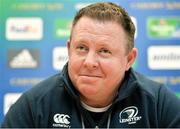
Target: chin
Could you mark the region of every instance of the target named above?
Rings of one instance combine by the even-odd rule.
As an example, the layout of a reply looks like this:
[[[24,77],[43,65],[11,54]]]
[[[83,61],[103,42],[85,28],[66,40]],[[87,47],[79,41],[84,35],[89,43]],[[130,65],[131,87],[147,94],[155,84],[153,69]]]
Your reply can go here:
[[[95,86],[91,87],[93,86],[84,85],[83,86],[79,88],[80,93],[84,95],[82,96],[93,96],[97,94],[98,92],[98,91],[97,87],[93,87]]]

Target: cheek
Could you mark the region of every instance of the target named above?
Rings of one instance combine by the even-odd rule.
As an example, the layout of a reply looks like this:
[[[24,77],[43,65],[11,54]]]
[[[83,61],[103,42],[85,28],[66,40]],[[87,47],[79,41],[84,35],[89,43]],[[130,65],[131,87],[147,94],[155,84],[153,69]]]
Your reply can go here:
[[[119,79],[123,77],[121,76],[123,76],[125,72],[126,64],[124,61],[114,60],[114,61],[112,60],[108,62],[103,62],[102,69],[106,75],[106,77],[107,75],[109,79],[113,79],[113,80],[117,78],[118,79],[119,77]]]
[[[76,56],[71,56],[70,55],[68,64],[69,66],[69,73],[74,76],[74,74],[77,74],[81,66],[82,62],[83,61],[79,60],[81,59]]]

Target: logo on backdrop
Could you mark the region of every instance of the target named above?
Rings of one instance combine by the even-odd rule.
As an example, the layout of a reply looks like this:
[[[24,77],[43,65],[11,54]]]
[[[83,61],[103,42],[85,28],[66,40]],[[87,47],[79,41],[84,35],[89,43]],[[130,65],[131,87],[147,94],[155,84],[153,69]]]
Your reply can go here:
[[[62,38],[60,39],[65,38],[69,38],[70,34],[70,32],[72,24],[72,19],[59,19],[55,20],[55,34],[56,38]]]
[[[70,128],[70,124],[69,126],[70,122],[69,123],[70,116],[66,114],[55,114],[53,118],[53,119],[55,123],[53,123],[53,127],[59,127]]]
[[[21,93],[7,93],[6,95],[5,93],[4,100],[4,110],[3,108],[4,112],[4,115],[7,113],[12,104],[14,104],[21,95]]]
[[[138,108],[134,106],[129,106],[131,107],[128,107],[122,110],[119,115],[119,122],[122,123],[134,124],[142,118],[141,116],[137,116],[138,114]]]
[[[40,60],[39,59],[39,50],[33,49],[22,49],[18,50],[12,49],[8,51],[8,63],[10,68],[37,68],[39,65]]]
[[[135,17],[131,16],[131,19],[136,29],[135,28],[135,33],[134,37],[136,40],[137,36],[138,30],[137,24],[137,21]]]
[[[57,47],[53,49],[53,68],[56,70],[62,70],[63,66],[64,66],[68,59],[68,52],[66,47]]]
[[[178,17],[149,17],[147,22],[148,34],[150,38],[165,38],[163,39],[172,38],[180,38],[180,18]]]
[[[167,45],[168,46],[162,45],[164,46],[150,46],[148,49],[148,65],[150,69],[158,70],[162,69],[169,70],[179,70],[180,68],[180,46],[176,45],[171,45],[173,46]]]
[[[11,41],[16,40],[41,40],[43,36],[43,22],[41,18],[37,17],[25,17],[27,18],[21,17],[11,17],[7,19],[6,24],[6,38],[9,40],[13,40]]]

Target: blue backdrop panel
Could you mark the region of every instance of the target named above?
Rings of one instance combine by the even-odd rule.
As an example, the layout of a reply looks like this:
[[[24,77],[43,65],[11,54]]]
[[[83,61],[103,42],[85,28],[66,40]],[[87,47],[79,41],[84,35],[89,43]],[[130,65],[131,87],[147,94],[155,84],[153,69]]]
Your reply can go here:
[[[24,0],[0,0],[0,80],[0,123],[2,122],[4,115],[8,109],[16,100],[21,94],[42,80],[61,71],[64,64],[67,60],[67,52],[66,45],[70,32],[71,23],[74,15],[79,9],[89,4],[101,0]],[[163,83],[172,90],[175,94],[180,95],[180,5],[180,1],[176,0],[109,0],[123,6],[129,13],[135,25],[137,30],[136,32],[135,45],[139,50],[138,57],[133,67],[138,71],[146,75],[152,79]]]

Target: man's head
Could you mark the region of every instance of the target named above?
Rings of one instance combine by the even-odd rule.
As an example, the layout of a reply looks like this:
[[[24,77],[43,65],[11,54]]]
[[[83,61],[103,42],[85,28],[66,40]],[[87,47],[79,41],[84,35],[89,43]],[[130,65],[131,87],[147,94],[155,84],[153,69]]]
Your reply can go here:
[[[92,4],[84,8],[78,11],[73,21],[72,26],[72,32],[73,30],[73,29],[76,24],[80,19],[81,18],[85,16],[95,20],[97,20],[101,22],[113,21],[117,22],[120,26],[122,26],[126,34],[127,38],[127,43],[126,47],[127,53],[134,47],[134,43],[135,27],[130,17],[126,11],[121,7],[113,3],[109,2],[98,2],[100,3]],[[71,36],[70,37],[71,39]]]
[[[69,57],[68,68],[68,72],[71,80],[76,89],[79,91],[82,102],[83,101],[89,105],[98,107],[105,106],[110,103],[111,103],[121,83],[124,78],[125,72],[130,68],[136,57],[137,50],[133,46],[133,42],[134,27],[130,20],[128,16],[122,9],[117,6],[111,3],[97,3],[84,8],[76,15],[74,22],[70,39],[68,43],[68,53]],[[128,21],[128,26],[126,22],[126,21]],[[121,14],[121,9],[123,12]],[[131,44],[132,45],[126,45]]]

